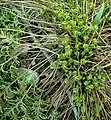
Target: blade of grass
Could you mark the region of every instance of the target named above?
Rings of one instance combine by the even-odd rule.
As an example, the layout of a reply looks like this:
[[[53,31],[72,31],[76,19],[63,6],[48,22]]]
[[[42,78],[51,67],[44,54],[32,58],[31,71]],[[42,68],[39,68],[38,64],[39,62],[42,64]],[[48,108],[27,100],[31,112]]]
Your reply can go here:
[[[101,21],[101,18],[103,14],[105,6],[104,3],[103,3],[99,11],[95,17],[92,24],[95,25],[99,25]]]

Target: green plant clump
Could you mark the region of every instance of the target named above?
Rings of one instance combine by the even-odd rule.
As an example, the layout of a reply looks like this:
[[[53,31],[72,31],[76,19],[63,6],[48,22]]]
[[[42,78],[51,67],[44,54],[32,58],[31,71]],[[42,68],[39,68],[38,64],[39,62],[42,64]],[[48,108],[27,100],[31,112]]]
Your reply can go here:
[[[58,2],[52,3],[52,5],[51,6],[47,5],[43,8],[42,14],[44,15],[44,13],[52,12],[51,16],[52,20],[52,22],[54,22],[59,25],[58,26],[57,30],[58,38],[56,41],[60,50],[60,51],[55,62],[51,64],[51,68],[54,69],[63,70],[64,72],[64,81],[68,86],[69,82],[73,84],[72,97],[73,102],[76,104],[76,107],[78,111],[80,119],[84,120],[88,119],[92,120],[101,119],[107,119],[107,113],[104,107],[106,103],[107,103],[111,102],[100,93],[104,93],[107,89],[105,85],[107,80],[105,74],[101,68],[102,67],[100,67],[94,64],[98,61],[95,60],[95,56],[98,52],[102,51],[101,50],[100,46],[98,46],[99,39],[95,36],[95,32],[100,30],[99,29],[99,24],[101,23],[105,5],[103,4],[93,21],[92,23],[88,23],[89,15],[88,11],[92,12],[92,8],[85,1],[78,3],[80,2],[70,0],[66,2]],[[61,39],[61,35],[62,36],[65,39]],[[67,35],[67,39],[65,36],[63,35]],[[62,35],[60,33],[64,33]],[[110,113],[109,110],[108,113]],[[51,15],[47,16],[48,17]]]
[[[96,115],[96,117],[100,117],[99,114],[99,113],[102,109],[102,107],[100,103],[99,102],[95,104],[96,91],[98,94],[101,90],[101,92],[105,90],[105,88],[103,84],[106,82],[105,76],[101,68],[98,67],[92,68],[93,64],[90,60],[98,50],[96,44],[94,43],[92,43],[89,45],[85,43],[82,43],[78,41],[74,45],[70,43],[70,39],[66,39],[68,40],[64,40],[61,45],[63,51],[59,54],[58,55],[58,61],[55,63],[54,63],[57,69],[61,69],[64,71],[64,75],[65,79],[64,80],[66,84],[70,83],[74,84],[73,87],[73,94],[72,98],[73,100],[76,104],[78,109],[80,109],[82,115],[82,119],[86,119],[86,112],[88,112],[89,110],[87,109],[90,109],[90,116],[92,119]],[[98,111],[97,107],[101,108]],[[91,70],[87,72],[90,68]],[[53,63],[51,66],[53,67]],[[86,102],[88,99],[88,103]],[[97,114],[93,114],[93,113],[97,113]],[[89,108],[90,107],[92,108]]]

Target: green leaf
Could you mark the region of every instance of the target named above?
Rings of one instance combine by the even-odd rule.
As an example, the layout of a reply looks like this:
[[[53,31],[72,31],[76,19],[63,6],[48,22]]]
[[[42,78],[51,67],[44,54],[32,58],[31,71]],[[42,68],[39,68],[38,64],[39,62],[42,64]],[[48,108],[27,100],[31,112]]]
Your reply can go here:
[[[94,89],[94,86],[92,85],[87,86],[90,88],[88,89]]]
[[[70,44],[70,40],[67,38],[68,39],[63,38],[66,39],[62,41],[62,45],[66,46]]]
[[[104,3],[103,3],[99,11],[94,19],[92,24],[95,26],[95,25],[99,25],[101,21],[101,18],[103,14],[104,10]]]
[[[89,45],[87,44],[83,44],[84,51],[87,52],[89,51]]]
[[[55,69],[56,68],[56,64],[55,63],[51,63],[50,67],[51,69]]]
[[[97,24],[93,25],[93,24],[89,26],[88,25],[88,29],[91,31],[96,31],[98,29],[98,25]]]
[[[25,83],[31,85],[35,85],[36,83],[37,77],[37,73],[33,71],[30,71],[30,72],[27,76],[25,80]]]
[[[85,65],[88,61],[85,59],[81,59],[80,62],[81,65]]]

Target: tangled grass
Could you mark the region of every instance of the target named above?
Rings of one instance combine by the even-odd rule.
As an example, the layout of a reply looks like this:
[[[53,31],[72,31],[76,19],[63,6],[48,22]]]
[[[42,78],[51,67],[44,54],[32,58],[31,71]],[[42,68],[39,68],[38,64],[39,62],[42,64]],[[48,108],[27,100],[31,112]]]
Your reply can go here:
[[[29,68],[26,67],[26,64],[23,65],[23,61],[22,56],[26,55],[28,59],[28,52],[31,52],[30,45],[28,47],[28,42],[22,40],[24,36],[27,37],[27,34],[34,34],[30,32],[29,31],[29,27],[27,23],[28,22],[24,23],[24,19],[21,19],[22,15],[24,11],[15,4],[12,3],[14,2],[8,1],[10,2],[5,4],[1,4],[0,15],[1,13],[0,25],[1,29],[0,34],[0,119],[3,120],[13,120],[34,120],[48,120],[48,119],[52,120],[56,120],[60,117],[57,116],[58,114],[56,110],[54,109],[53,105],[49,103],[48,97],[46,98],[45,99],[44,92],[44,91],[39,88],[37,84],[38,80],[39,81],[37,72],[34,71]],[[32,48],[34,47],[31,44]]]
[[[0,119],[3,120],[8,119],[17,120],[21,119],[26,120],[77,120],[81,119],[84,120],[109,120],[111,115],[110,90],[110,56],[111,58],[110,51],[110,42],[111,12],[110,8],[111,4],[110,0],[102,1],[90,1],[82,0],[84,1],[70,0],[50,0],[28,1],[2,0],[0,4],[0,29],[1,27],[0,36]]]

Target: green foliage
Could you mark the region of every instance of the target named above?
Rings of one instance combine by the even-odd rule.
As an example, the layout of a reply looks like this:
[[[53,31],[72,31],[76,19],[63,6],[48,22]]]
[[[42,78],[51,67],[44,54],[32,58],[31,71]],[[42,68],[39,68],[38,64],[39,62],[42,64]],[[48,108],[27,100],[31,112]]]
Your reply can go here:
[[[15,67],[17,64],[19,67],[19,60],[18,62],[16,54],[19,52],[20,52],[18,48],[19,48],[19,38],[20,38],[22,34],[23,33],[19,32],[25,29],[25,27],[21,25],[18,18],[11,13],[9,12],[11,11],[7,11],[3,9],[3,11],[1,8],[0,13],[0,29],[1,27],[0,32],[0,69],[1,67],[0,71],[2,71],[4,75],[5,73],[5,71],[9,72],[11,67]]]
[[[38,83],[37,78],[37,73],[30,70],[29,71],[29,75],[26,77],[25,82],[27,84],[35,86],[36,84],[37,81]]]
[[[57,42],[59,47],[61,51],[58,54],[56,62],[55,62],[51,64],[51,68],[54,69],[63,70],[64,72],[64,80],[66,84],[71,83],[73,84],[73,95],[72,97],[73,101],[78,109],[78,113],[80,109],[80,116],[82,115],[81,119],[83,120],[90,119],[95,119],[101,118],[101,113],[103,109],[102,106],[99,101],[96,97],[96,93],[102,92],[106,90],[105,84],[106,80],[106,76],[101,68],[94,65],[95,59],[95,55],[100,51],[101,51],[100,47],[98,45],[98,39],[94,36],[94,31],[97,31],[98,25],[100,24],[104,9],[104,4],[103,2],[102,6],[94,19],[93,23],[89,26],[88,21],[88,13],[82,8],[86,7],[84,2],[77,3],[77,0],[72,6],[69,1],[65,2],[55,2],[51,4],[53,5],[47,5],[48,7],[43,8],[42,14],[43,13],[47,11],[47,15],[48,13],[49,8],[55,18],[55,23],[59,25],[57,33],[59,30],[63,33],[68,35],[68,38],[63,40],[62,41],[61,36],[62,35],[58,36],[58,40]],[[94,9],[94,5],[90,4],[90,9]],[[101,97],[103,103],[105,103],[104,99],[103,101],[104,96]],[[84,6],[81,6],[81,4],[84,4]],[[88,116],[87,114],[89,114],[89,118]],[[42,15],[44,15],[46,18],[45,14]],[[54,22],[53,19],[52,22]],[[76,7],[73,6],[75,5]],[[87,7],[86,10],[88,9]],[[88,103],[85,102],[87,101]],[[97,113],[95,114],[92,113]]]
[[[10,120],[12,119],[17,120],[21,119],[26,120],[56,120],[58,119],[56,111],[54,111],[50,104],[44,100],[43,95],[41,90],[36,87],[38,86],[33,86],[33,83],[31,82],[29,82],[29,79],[33,81],[37,80],[37,77],[32,77],[33,72],[30,75],[30,71],[22,69],[12,69],[11,72],[11,77],[7,79],[9,80],[10,81],[6,81],[8,80],[0,78],[0,119],[3,120]],[[28,80],[28,83],[27,81]]]
[[[102,17],[104,10],[104,5],[105,7],[104,3],[103,3],[99,11],[93,21],[93,25],[99,25],[101,21],[101,17]]]
[[[19,57],[18,57],[22,49],[21,50],[19,38],[24,34],[21,32],[26,30],[26,26],[21,23],[19,18],[15,15],[13,15],[13,9],[16,9],[14,8],[10,8],[9,6],[8,10],[9,8],[8,12],[6,9],[0,9],[0,58],[0,120],[58,120],[58,114],[54,109],[52,105],[48,103],[45,97],[44,99],[43,92],[43,91],[39,89],[38,88],[36,84],[39,80],[36,72],[30,70],[24,69],[21,68],[20,63]]]
[[[97,31],[98,30],[98,26],[101,22],[102,21],[102,17],[104,10],[105,6],[104,3],[103,3],[99,11],[95,17],[92,23],[89,27],[89,29],[93,31]]]
[[[37,82],[39,81],[37,73],[31,70],[27,69],[22,69],[20,61],[18,55],[20,55],[21,50],[19,38],[23,36],[23,31],[27,31],[27,27],[22,23],[20,18],[16,17],[21,15],[25,16],[25,9],[28,17],[25,18],[24,21],[31,26],[32,22],[35,27],[37,23],[33,20],[39,16],[40,20],[43,19],[41,23],[44,22],[41,26],[37,25],[42,29],[44,27],[45,22],[48,23],[46,26],[50,25],[51,21],[55,26],[54,27],[56,35],[58,35],[57,45],[58,53],[57,58],[55,62],[51,64],[51,69],[57,69],[64,72],[64,82],[68,87],[72,82],[72,88],[70,92],[72,95],[70,101],[75,104],[75,119],[78,120],[78,115],[83,120],[90,119],[88,120],[105,119],[107,120],[111,113],[110,102],[110,98],[106,92],[108,91],[107,86],[107,80],[103,70],[102,70],[100,66],[94,64],[96,63],[95,57],[97,53],[101,51],[100,47],[98,45],[99,38],[95,34],[101,25],[102,17],[108,19],[106,20],[111,21],[111,18],[105,15],[110,8],[108,3],[107,5],[101,1],[99,2],[103,4],[96,16],[91,24],[91,16],[89,17],[90,14],[95,13],[95,9],[96,5],[94,2],[89,2],[85,0],[60,0],[42,0],[43,3],[41,5],[41,1],[28,2],[27,6],[22,6],[20,10],[17,6],[20,6],[19,2],[13,2],[13,5],[8,5],[8,1],[5,5],[4,0],[0,4],[1,8],[0,9],[0,119],[3,120],[51,120],[58,120],[59,118],[58,113],[53,107],[46,99],[44,96],[44,91],[38,89]],[[38,16],[35,11],[34,13],[30,4],[36,4],[40,3],[40,7],[44,7],[43,8]],[[43,29],[39,34],[45,33],[45,35],[49,33]],[[16,7],[12,7],[15,3]],[[30,23],[29,19],[33,19]],[[60,39],[62,35],[64,39]],[[13,14],[15,10],[17,13]],[[35,28],[33,31],[36,32]],[[21,9],[23,10],[21,14]],[[63,36],[66,35],[67,38]],[[42,51],[40,49],[39,53]]]

